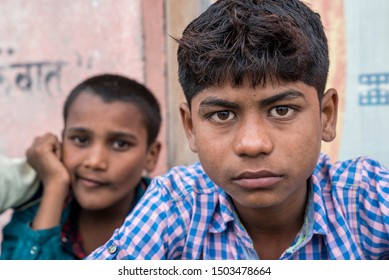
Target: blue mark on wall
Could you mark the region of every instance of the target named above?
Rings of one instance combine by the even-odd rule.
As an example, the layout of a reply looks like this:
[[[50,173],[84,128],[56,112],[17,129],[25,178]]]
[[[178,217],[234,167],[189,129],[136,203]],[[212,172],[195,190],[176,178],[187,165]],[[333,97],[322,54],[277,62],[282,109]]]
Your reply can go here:
[[[367,90],[359,94],[359,106],[370,106],[385,105],[389,105],[389,90],[381,86],[385,85],[389,86],[389,73],[372,73],[370,74],[361,74],[359,77],[359,84],[367,86]]]

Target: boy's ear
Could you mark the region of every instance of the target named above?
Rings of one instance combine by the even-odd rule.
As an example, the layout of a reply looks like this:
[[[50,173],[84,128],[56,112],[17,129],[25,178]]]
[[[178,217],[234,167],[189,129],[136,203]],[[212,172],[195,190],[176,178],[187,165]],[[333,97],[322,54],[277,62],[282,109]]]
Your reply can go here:
[[[157,164],[161,148],[161,143],[158,141],[153,142],[148,149],[148,152],[146,157],[145,170],[150,173],[151,172],[155,169]]]
[[[194,134],[192,118],[191,112],[188,104],[186,103],[182,103],[179,108],[180,110],[181,118],[185,133],[187,137],[189,144],[190,148],[193,152],[197,153],[197,148]]]
[[[338,103],[338,95],[335,89],[331,88],[326,91],[322,98],[321,110],[322,120],[322,140],[328,142],[332,141],[336,136],[336,125],[337,121]]]

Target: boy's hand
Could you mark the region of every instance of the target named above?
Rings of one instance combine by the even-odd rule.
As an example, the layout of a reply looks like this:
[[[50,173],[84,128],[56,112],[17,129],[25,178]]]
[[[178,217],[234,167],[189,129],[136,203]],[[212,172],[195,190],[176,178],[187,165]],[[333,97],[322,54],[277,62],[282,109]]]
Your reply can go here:
[[[40,178],[43,182],[44,188],[43,196],[37,213],[32,223],[32,228],[36,230],[52,228],[56,226],[60,223],[60,219],[64,202],[69,191],[70,179],[69,173],[61,161],[61,145],[56,136],[50,133],[44,135],[35,139],[32,145],[27,151],[27,158],[28,162],[37,172]]]
[[[61,145],[58,139],[54,134],[46,133],[45,135],[35,138],[33,143],[27,151],[26,153],[28,162],[36,171],[43,183],[46,191],[53,191],[59,195],[66,197],[69,188],[70,180],[69,173],[61,161]],[[48,188],[56,188],[52,190],[48,190]]]

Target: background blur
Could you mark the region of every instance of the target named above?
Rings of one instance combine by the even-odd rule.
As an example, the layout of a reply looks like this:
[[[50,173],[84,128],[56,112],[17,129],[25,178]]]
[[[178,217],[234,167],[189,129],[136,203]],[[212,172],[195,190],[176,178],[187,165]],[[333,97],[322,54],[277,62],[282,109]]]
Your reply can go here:
[[[80,0],[68,1],[46,0],[0,0],[0,121],[0,154],[13,157],[22,157],[35,136],[51,131],[59,135],[62,129],[62,105],[70,89],[89,76],[106,72],[125,75],[145,84],[154,92],[161,104],[163,117],[163,126],[159,137],[163,145],[162,155],[154,175],[162,174],[172,166],[196,161],[196,155],[190,151],[181,126],[178,105],[185,100],[177,80],[176,45],[172,37],[180,37],[184,27],[210,5],[214,0]],[[386,27],[389,23],[389,0],[307,0],[308,4],[321,15],[329,41],[331,65],[327,86],[338,89],[340,97],[340,106],[337,137],[332,143],[323,143],[323,151],[329,154],[333,160],[341,160],[360,155],[372,156],[389,167],[389,51],[389,32]],[[0,217],[0,227],[9,219],[10,211]]]
[[[181,127],[177,106],[185,100],[177,80],[176,45],[172,37],[179,37],[187,24],[214,1],[210,0],[124,0],[120,1],[86,0],[65,1],[47,0],[1,0],[0,5],[0,101],[0,153],[9,156],[22,156],[34,137],[49,131],[59,134],[62,129],[62,104],[70,89],[89,76],[106,72],[125,75],[145,84],[153,91],[161,103],[164,121],[160,137],[163,144],[163,152],[157,169],[153,175],[161,174],[173,165],[193,163],[197,158],[189,149]],[[389,135],[389,47],[388,19],[389,2],[384,0],[308,0],[308,4],[321,15],[329,40],[331,64],[328,86],[336,88],[340,95],[340,110],[337,139],[329,144],[323,143],[323,151],[331,155],[333,160],[344,159],[359,155],[369,155],[389,166],[389,147],[387,139]]]

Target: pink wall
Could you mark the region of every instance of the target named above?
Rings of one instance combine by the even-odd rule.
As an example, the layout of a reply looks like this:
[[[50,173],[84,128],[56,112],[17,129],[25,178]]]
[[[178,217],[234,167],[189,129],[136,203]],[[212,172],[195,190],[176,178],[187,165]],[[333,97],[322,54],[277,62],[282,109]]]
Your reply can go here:
[[[0,153],[10,156],[22,156],[36,135],[49,131],[59,134],[62,128],[62,104],[70,89],[79,82],[89,76],[105,72],[117,73],[128,76],[148,85],[164,106],[165,94],[164,73],[163,0],[103,1],[99,0],[83,1],[53,1],[1,0],[0,7],[2,14],[0,22],[0,103]],[[162,173],[166,167],[166,149],[164,150],[156,173]],[[160,138],[166,148],[164,126]],[[145,30],[149,36],[143,35]]]
[[[166,69],[167,65],[166,52],[166,40],[168,40],[165,28],[165,23],[164,0],[141,0],[142,2],[143,27],[144,45],[144,74],[145,72],[144,82],[158,98],[161,108],[161,112],[163,120],[159,136],[162,146],[162,150],[159,159],[159,163],[153,175],[163,174],[168,170],[167,162],[168,155],[167,124],[167,120],[168,116],[166,99],[167,101],[167,84]]]

